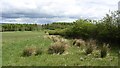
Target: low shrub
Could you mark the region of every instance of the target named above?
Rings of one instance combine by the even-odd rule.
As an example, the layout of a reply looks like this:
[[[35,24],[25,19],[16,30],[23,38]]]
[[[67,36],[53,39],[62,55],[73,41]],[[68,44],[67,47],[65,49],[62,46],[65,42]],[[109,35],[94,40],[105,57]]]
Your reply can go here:
[[[101,53],[100,51],[101,55],[101,59],[102,58],[106,57],[109,49],[109,44],[105,44],[104,42],[102,49],[101,47]]]
[[[59,30],[55,29],[57,30],[50,30],[48,31],[49,35],[61,35],[61,31],[63,30]]]
[[[28,47],[23,50],[23,54],[21,55],[25,56],[29,56],[42,54],[42,49],[40,48],[32,47]]]
[[[57,42],[55,43],[51,46],[49,47],[48,52],[50,54],[55,54],[53,53],[57,54],[61,54],[64,53],[66,49],[66,45],[60,42]]]
[[[66,29],[57,29],[53,30],[50,30],[48,31],[49,35],[58,35],[65,36],[65,33]]]

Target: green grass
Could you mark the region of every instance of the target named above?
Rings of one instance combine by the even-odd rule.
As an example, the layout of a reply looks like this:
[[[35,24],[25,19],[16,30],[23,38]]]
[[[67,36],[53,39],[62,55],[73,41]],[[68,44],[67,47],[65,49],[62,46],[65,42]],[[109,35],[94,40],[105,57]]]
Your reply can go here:
[[[25,31],[27,32],[3,32],[2,35],[2,65],[5,66],[79,66],[77,65],[82,66],[117,66],[118,64],[118,52],[117,54],[118,48],[116,51],[116,48],[110,49],[112,50],[108,53],[111,54],[105,58],[101,59],[102,58],[96,58],[92,55],[86,56],[82,50],[82,49],[75,47],[74,47],[70,45],[69,49],[67,50],[68,54],[64,55],[55,55],[47,54],[47,50],[49,46],[50,46],[52,42],[53,43],[50,39],[46,38],[44,38],[45,33],[43,31],[37,32],[37,31],[32,32],[28,31],[29,32]],[[42,47],[44,51],[42,55],[26,57],[21,57],[23,49],[27,46],[31,46]],[[70,39],[69,42],[71,42]],[[80,59],[83,58],[83,60]]]

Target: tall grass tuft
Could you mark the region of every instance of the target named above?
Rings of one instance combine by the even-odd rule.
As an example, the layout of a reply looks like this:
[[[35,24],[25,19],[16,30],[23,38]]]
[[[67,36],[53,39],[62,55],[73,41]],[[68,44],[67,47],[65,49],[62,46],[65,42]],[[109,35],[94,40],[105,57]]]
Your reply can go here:
[[[101,52],[100,52],[101,54],[101,58],[103,58],[107,56],[108,51],[110,48],[109,49],[109,44],[105,44],[104,42],[102,49],[101,47]]]
[[[87,47],[85,52],[87,53],[85,54],[91,54],[92,53],[94,48],[93,47],[91,44],[87,44]]]
[[[88,41],[87,40],[86,47],[86,52],[85,50],[86,54],[91,54],[92,53],[95,48],[96,50],[96,41],[91,39]]]
[[[38,55],[42,54],[42,49],[41,48],[33,47],[28,47],[24,49],[22,54],[23,56],[27,56]]]
[[[42,48],[36,48],[36,54],[34,55],[41,55],[43,52]]]

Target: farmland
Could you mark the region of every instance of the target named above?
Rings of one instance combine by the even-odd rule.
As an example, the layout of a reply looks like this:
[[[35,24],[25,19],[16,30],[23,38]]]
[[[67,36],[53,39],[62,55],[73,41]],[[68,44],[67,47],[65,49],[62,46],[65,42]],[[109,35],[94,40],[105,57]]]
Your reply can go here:
[[[0,66],[3,68],[25,68],[27,67],[36,68],[52,67],[50,68],[59,67],[57,68],[63,67],[74,68],[83,67],[94,68],[98,67],[102,68],[107,67],[111,68],[115,68],[120,66],[120,15],[119,4],[120,2],[118,0],[110,1],[100,0],[102,1],[88,0],[83,1],[81,0],[55,0],[28,0],[30,1],[24,0],[1,0],[0,2],[0,6],[2,9],[0,19],[1,17],[0,24],[0,51]]]
[[[84,49],[80,47],[81,48],[76,47],[72,45],[72,39],[66,39],[69,44],[68,43],[69,48],[66,51],[66,52],[60,55],[58,54],[48,54],[48,48],[51,44],[55,43],[50,39],[47,37],[50,35],[45,34],[44,31],[40,30],[42,31],[22,31],[6,32],[2,32],[2,66],[117,66],[118,64],[118,47],[111,47],[110,51],[109,51],[107,56],[105,58],[95,57],[94,54],[96,51],[93,52],[93,54],[85,55]],[[29,46],[34,46],[38,48],[42,48],[43,51],[41,55],[34,56],[34,55],[28,57],[24,57],[23,58],[22,53],[25,47],[31,47]]]

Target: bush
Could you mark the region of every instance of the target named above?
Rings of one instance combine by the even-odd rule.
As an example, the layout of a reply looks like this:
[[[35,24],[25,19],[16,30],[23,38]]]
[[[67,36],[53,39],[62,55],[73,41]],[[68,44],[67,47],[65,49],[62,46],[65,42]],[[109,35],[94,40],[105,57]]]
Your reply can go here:
[[[54,30],[50,30],[49,32],[48,30],[49,35],[59,35],[60,34],[59,31]]]
[[[48,31],[49,35],[63,35],[65,29],[58,29],[54,30],[50,30]]]
[[[106,57],[109,49],[109,44],[105,44],[104,42],[102,49],[101,50],[101,58],[102,58]]]
[[[96,29],[96,28],[95,24],[92,23],[88,21],[80,19],[81,20],[77,20],[76,22],[73,23],[75,24],[64,31],[65,35],[66,36],[76,38],[80,38],[87,39],[93,37],[95,37]]]
[[[60,42],[57,42],[55,43],[51,46],[49,47],[48,52],[49,54],[53,54],[53,53],[57,54],[61,54],[65,52],[66,48],[66,45]]]
[[[120,13],[117,11],[114,12],[109,13],[111,14],[106,14],[106,15],[102,20],[101,22],[100,20],[100,22],[96,24],[97,28],[97,39],[104,42],[110,42],[114,43],[112,42],[119,43],[120,39],[120,18],[119,17]]]
[[[23,56],[29,56],[42,54],[42,52],[41,48],[32,47],[28,47],[24,49],[23,52]]]

